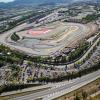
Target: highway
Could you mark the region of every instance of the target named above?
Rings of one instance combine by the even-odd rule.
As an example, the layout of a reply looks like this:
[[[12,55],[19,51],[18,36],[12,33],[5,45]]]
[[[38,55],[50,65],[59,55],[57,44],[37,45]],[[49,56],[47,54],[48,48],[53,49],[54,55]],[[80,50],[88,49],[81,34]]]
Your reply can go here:
[[[77,89],[95,80],[98,78],[100,78],[100,70],[97,71],[87,75],[80,78],[75,79],[66,83],[65,81],[66,84],[60,85],[57,87],[46,90],[39,92],[28,95],[23,96],[11,99],[12,100],[34,100],[39,98],[43,98],[43,100],[51,100],[55,98],[63,95]]]

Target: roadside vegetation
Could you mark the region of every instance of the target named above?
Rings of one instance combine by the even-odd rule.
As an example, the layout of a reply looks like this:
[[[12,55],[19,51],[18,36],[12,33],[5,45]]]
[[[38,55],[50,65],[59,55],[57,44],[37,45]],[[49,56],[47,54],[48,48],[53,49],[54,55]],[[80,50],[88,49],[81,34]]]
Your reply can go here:
[[[0,94],[6,92],[14,91],[21,90],[27,88],[38,86],[42,85],[40,84],[6,84],[8,85],[4,85],[0,86]]]
[[[60,82],[64,80],[70,80],[74,79],[78,77],[82,77],[84,75],[91,73],[100,69],[100,61],[99,63],[89,68],[81,70],[78,72],[69,73],[65,76],[59,76],[56,78],[43,77],[35,80],[35,79],[32,80],[33,82],[37,80],[41,83],[55,82]]]
[[[69,56],[68,59],[70,61],[72,61],[76,59],[82,55],[84,54],[84,53],[89,47],[90,46],[88,42],[87,42],[80,44],[78,48],[74,49],[76,50],[72,52],[67,56]]]
[[[1,65],[12,64],[21,64],[24,59],[25,59],[25,55],[17,51],[11,50],[10,48],[3,45],[0,45],[0,61]]]
[[[94,95],[94,94],[99,92],[100,88],[100,83],[99,85],[100,81],[100,78],[99,78],[94,81],[78,89],[64,95],[55,99],[52,100],[100,100],[99,97],[100,99],[100,94],[98,95]],[[92,96],[93,95],[95,96]]]
[[[87,23],[92,21],[95,20],[100,17],[100,14],[91,14],[93,15],[88,15],[84,18],[82,20]]]

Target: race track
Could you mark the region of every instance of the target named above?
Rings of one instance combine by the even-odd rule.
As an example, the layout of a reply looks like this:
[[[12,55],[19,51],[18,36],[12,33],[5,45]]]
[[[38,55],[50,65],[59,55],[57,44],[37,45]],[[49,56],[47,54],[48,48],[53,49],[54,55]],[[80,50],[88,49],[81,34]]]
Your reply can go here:
[[[29,54],[35,55],[39,55],[44,56],[52,55],[66,47],[70,47],[73,48],[74,46],[78,44],[78,42],[87,37],[90,35],[94,34],[96,32],[97,28],[98,27],[94,24],[91,24],[85,25],[77,23],[71,23],[61,22],[57,21],[57,22],[50,23],[43,26],[38,27],[31,29],[23,31],[15,30],[20,32],[15,33],[21,38],[21,39],[15,43],[15,42],[10,40],[10,34],[12,33],[9,33],[9,37],[7,33],[7,36],[3,37],[4,39],[7,38],[7,40],[6,44],[18,50],[23,51]]]

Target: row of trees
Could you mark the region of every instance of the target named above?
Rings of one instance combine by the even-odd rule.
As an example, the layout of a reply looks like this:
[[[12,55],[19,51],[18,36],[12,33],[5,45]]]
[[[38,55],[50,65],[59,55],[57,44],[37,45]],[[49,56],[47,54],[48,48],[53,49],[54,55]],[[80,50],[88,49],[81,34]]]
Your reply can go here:
[[[99,68],[100,70],[100,60],[99,63],[89,68],[81,70],[78,72],[69,73],[65,76],[58,76],[57,78],[43,77],[35,79],[36,78],[34,78],[28,82],[33,81],[31,82],[39,81],[41,83],[56,82],[60,82],[64,80],[68,80],[78,78],[76,77],[81,77],[82,76],[90,73],[98,70]]]
[[[82,91],[82,96],[81,97],[77,95],[75,96],[74,100],[87,100],[88,95],[86,91]]]
[[[24,59],[26,59],[27,56],[22,53],[18,52],[15,50],[11,50],[10,48],[3,45],[0,45],[0,56],[1,54],[0,58],[0,62],[2,65],[5,61],[5,64],[9,63],[10,64],[21,64],[22,63]]]
[[[84,53],[87,49],[89,47],[89,43],[87,42],[80,44],[78,48],[76,48],[76,50],[72,52],[67,56],[69,56],[68,59],[70,61],[72,61],[76,59],[82,55],[83,53],[84,55]]]
[[[91,15],[87,15],[85,18],[81,19],[87,23],[92,21],[95,20],[100,17],[100,14],[93,14]]]
[[[42,85],[40,84],[6,84],[8,85],[4,85],[0,86],[0,94],[4,92],[14,91],[21,90],[25,88],[26,88]]]

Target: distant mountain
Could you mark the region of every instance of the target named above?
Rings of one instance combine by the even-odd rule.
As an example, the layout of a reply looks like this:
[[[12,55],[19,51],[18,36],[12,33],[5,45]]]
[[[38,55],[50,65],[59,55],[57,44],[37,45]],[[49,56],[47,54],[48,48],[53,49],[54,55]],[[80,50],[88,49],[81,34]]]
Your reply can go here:
[[[1,7],[5,6],[3,7],[12,6],[10,7],[15,6],[20,6],[31,5],[36,6],[34,5],[46,4],[50,4],[63,3],[72,3],[70,2],[74,0],[15,0],[15,1],[7,3],[0,3],[0,7]]]
[[[58,4],[58,3],[66,3],[66,4],[69,4],[75,2],[75,1],[87,1],[87,0],[16,0],[12,2],[9,2],[9,3],[0,3],[0,7],[16,7],[16,6],[28,6],[29,5],[29,6],[32,5],[32,6],[41,5],[41,4]],[[90,0],[90,1],[93,1],[93,0]],[[94,1],[95,1],[95,0]]]

